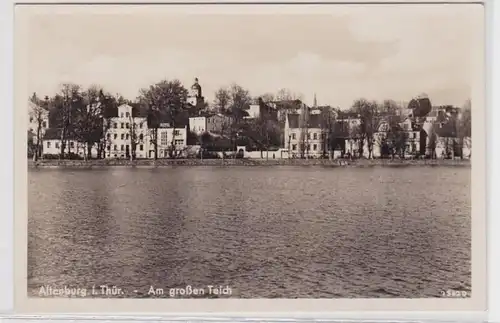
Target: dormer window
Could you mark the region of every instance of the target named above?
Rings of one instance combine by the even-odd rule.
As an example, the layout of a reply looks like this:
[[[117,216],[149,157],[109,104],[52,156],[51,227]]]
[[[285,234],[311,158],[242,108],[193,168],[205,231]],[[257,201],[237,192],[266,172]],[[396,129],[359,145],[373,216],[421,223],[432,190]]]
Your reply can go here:
[[[127,118],[130,117],[130,113],[128,112],[126,112],[126,116]]]
[[[124,116],[123,111],[120,115],[121,118],[125,117]]]

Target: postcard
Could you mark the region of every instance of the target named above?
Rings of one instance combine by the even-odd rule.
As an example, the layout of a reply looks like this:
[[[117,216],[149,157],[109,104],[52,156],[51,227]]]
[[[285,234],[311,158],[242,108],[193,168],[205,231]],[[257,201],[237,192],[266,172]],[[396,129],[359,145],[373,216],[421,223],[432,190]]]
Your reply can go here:
[[[17,313],[246,313],[405,310],[436,311],[477,311],[486,309],[485,112],[484,5],[460,2],[452,4],[429,3],[397,4],[152,4],[18,4],[15,9],[15,199],[15,303]]]

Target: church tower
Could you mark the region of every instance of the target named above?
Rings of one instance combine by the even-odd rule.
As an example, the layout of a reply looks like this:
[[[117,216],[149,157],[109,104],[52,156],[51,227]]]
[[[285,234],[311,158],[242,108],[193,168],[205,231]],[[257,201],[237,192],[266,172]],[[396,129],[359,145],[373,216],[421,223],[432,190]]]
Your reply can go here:
[[[198,78],[195,78],[195,82],[194,83],[191,87],[188,97],[187,102],[194,107],[198,108],[203,106],[204,100],[204,99],[202,95],[202,89],[199,83],[199,82]]]

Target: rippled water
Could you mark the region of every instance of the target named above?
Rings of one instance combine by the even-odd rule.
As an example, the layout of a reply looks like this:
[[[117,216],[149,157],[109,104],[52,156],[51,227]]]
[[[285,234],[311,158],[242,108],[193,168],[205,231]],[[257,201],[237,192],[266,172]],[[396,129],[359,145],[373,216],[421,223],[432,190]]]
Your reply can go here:
[[[448,289],[470,290],[471,278],[470,168],[423,167],[407,168],[342,168],[335,169],[292,167],[174,168],[157,169],[46,170],[29,170],[28,292],[32,296],[38,296],[40,286],[89,288],[93,285],[115,285],[125,290],[125,297],[146,297],[151,286],[165,289],[189,286],[204,288],[208,285],[229,285],[233,297],[250,298],[433,297]]]

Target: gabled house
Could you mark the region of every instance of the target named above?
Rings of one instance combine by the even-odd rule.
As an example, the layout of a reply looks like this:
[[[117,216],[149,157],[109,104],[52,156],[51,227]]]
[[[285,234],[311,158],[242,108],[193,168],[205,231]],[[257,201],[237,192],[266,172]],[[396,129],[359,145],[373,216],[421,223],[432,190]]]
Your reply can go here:
[[[289,152],[291,157],[318,157],[322,155],[324,151],[324,147],[323,146],[325,143],[321,120],[321,115],[317,114],[312,114],[307,117],[297,114],[287,114],[284,133],[285,135],[285,147]]]
[[[232,119],[228,116],[221,114],[208,114],[204,116],[192,117],[189,118],[189,130],[197,135],[207,132],[211,134],[223,135],[227,134],[231,125]]]
[[[46,158],[48,154],[53,156],[59,155],[61,151],[61,147],[62,143],[61,138],[62,129],[58,128],[47,128],[43,138],[43,154]],[[82,158],[87,155],[88,149],[86,143],[78,141],[76,137],[70,132],[65,136],[65,142],[66,146],[65,153],[71,157],[72,155],[76,155]],[[91,147],[91,157],[93,158],[97,157],[98,153],[97,144],[96,144]]]
[[[146,158],[149,144],[147,138],[147,121],[146,114],[139,109],[128,104],[122,104],[116,109],[116,114],[105,119],[104,126],[106,131],[105,136],[105,158],[122,158],[129,159],[133,154],[137,158]]]

